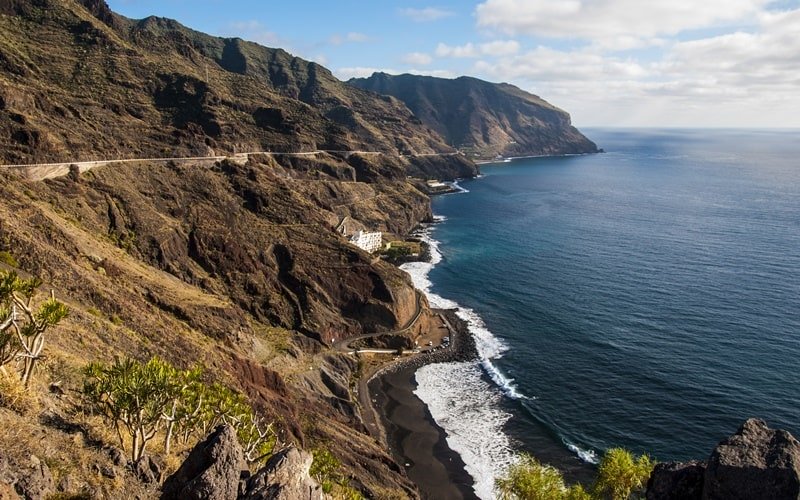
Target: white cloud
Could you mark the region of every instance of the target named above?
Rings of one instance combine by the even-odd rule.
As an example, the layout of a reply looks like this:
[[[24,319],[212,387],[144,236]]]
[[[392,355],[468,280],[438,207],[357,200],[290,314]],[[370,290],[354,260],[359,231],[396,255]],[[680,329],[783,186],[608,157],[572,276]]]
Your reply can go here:
[[[479,56],[479,50],[474,44],[470,43],[459,46],[451,46],[440,42],[435,49],[435,54],[439,57],[471,58]]]
[[[283,41],[276,33],[268,29],[260,22],[256,20],[248,20],[244,21],[234,22],[229,24],[223,28],[224,36],[230,36],[237,37],[263,45],[273,47],[281,45]]]
[[[361,43],[369,41],[369,37],[365,34],[357,32],[350,32],[344,35],[336,34],[329,38],[329,42],[333,45],[340,45],[346,43]]]
[[[439,57],[468,58],[475,58],[483,56],[505,56],[517,53],[520,49],[520,45],[517,41],[511,40],[498,40],[481,44],[468,43],[460,46],[451,46],[440,42],[435,49],[435,54]]]
[[[404,55],[401,59],[404,63],[411,65],[417,65],[424,66],[428,65],[432,63],[433,59],[429,54],[418,52],[413,52]]]
[[[487,0],[477,6],[475,11],[478,26],[497,30],[509,34],[551,37],[551,38],[588,40],[600,47],[623,49],[663,42],[660,37],[676,34],[688,30],[750,21],[770,0],[575,0]]]
[[[514,40],[498,40],[486,43],[480,45],[480,50],[483,55],[492,56],[505,56],[517,53],[520,49],[520,44]]]
[[[365,78],[370,76],[374,73],[379,72],[391,74],[399,74],[399,72],[393,69],[366,67],[345,67],[334,70],[334,74],[341,80],[347,80],[351,78]]]
[[[395,75],[404,74],[410,74],[426,76],[432,76],[444,78],[453,78],[455,75],[451,72],[446,70],[426,69],[410,69],[406,71],[401,71],[394,69],[367,67],[345,67],[334,70],[334,74],[341,80],[347,80],[351,78],[365,78],[370,76],[374,73],[379,72]]]
[[[472,73],[493,80],[509,81],[551,99],[587,123],[624,125],[771,126],[800,126],[800,57],[800,10],[759,13],[749,31],[739,30],[689,41],[668,40],[651,61],[616,55],[591,45],[571,50],[561,50],[540,46],[520,54],[475,62],[472,67]]]
[[[422,9],[412,8],[399,9],[400,14],[411,19],[415,22],[430,22],[455,15],[455,13],[451,11],[434,7],[420,8]]]

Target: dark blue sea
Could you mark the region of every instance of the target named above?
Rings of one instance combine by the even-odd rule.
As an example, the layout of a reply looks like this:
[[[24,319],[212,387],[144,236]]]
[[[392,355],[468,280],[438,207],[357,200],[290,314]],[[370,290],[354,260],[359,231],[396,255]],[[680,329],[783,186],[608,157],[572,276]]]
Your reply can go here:
[[[491,483],[518,451],[527,451],[559,466],[576,478],[609,447],[621,446],[663,460],[704,459],[719,440],[735,431],[746,418],[754,416],[800,435],[800,131],[638,130],[587,129],[583,131],[608,152],[596,155],[522,159],[482,166],[483,177],[459,183],[465,192],[434,198],[433,209],[442,220],[425,231],[434,246],[434,263],[405,266],[436,306],[458,307],[478,339],[482,361],[429,366],[418,371],[419,394],[448,435],[449,444],[463,456],[483,498],[491,495]]]

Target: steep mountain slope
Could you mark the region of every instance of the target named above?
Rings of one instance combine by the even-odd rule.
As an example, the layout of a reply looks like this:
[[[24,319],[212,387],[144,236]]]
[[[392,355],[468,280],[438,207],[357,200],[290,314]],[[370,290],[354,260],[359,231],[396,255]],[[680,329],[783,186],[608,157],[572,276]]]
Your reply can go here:
[[[372,227],[401,233],[431,215],[427,198],[405,182],[385,178],[371,184],[340,177],[354,168],[334,157],[276,162],[269,156],[241,165],[225,161],[211,167],[140,164],[98,168],[83,175],[32,183],[0,169],[0,252],[13,257],[13,267],[0,263],[0,268],[40,277],[72,309],[67,319],[46,337],[47,364],[35,376],[31,407],[20,411],[0,401],[0,458],[23,463],[33,455],[47,462],[61,492],[99,498],[154,497],[159,484],[146,484],[123,470],[103,475],[96,472],[114,467],[105,449],[116,442],[113,434],[105,434],[99,420],[87,415],[78,391],[82,384],[81,369],[88,363],[125,355],[144,360],[155,354],[183,369],[202,363],[209,381],[219,381],[245,394],[263,417],[275,423],[284,443],[328,450],[340,461],[351,486],[375,497],[415,497],[415,489],[380,444],[366,432],[352,388],[362,369],[357,359],[327,348],[329,341],[354,334],[398,328],[422,310],[421,328],[428,314],[424,299],[419,303],[408,275],[350,245],[333,227],[345,215]],[[0,474],[0,486],[10,478]],[[51,383],[58,392],[47,393]]]
[[[449,144],[474,157],[491,158],[496,156],[553,155],[597,152],[597,146],[573,127],[568,114],[538,97],[509,84],[495,84],[468,77],[449,79],[404,74],[396,76],[376,72],[371,77],[352,79],[347,82],[353,86],[400,99],[426,124],[442,135]]]
[[[345,85],[320,65],[297,58],[280,49],[271,49],[237,39],[222,39],[196,32],[171,20],[152,17],[133,21],[111,12],[102,0],[0,0],[0,161],[7,163],[83,160],[111,157],[153,157],[231,153],[237,151],[365,150],[407,154],[453,151],[437,134],[421,124],[398,99],[382,97]]]

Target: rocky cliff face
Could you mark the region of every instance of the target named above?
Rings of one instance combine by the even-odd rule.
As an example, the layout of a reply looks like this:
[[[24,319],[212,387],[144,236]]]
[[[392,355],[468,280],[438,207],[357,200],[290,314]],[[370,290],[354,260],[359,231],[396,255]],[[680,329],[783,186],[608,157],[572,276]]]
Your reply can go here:
[[[795,500],[800,499],[800,443],[788,432],[769,428],[762,420],[750,419],[733,435],[720,442],[706,462],[672,463],[658,464],[652,474],[647,489],[647,499],[652,500],[683,499],[723,500],[759,500],[776,499]]]
[[[538,97],[509,84],[495,84],[468,77],[449,79],[404,74],[395,76],[375,72],[370,78],[351,79],[348,83],[353,86],[400,99],[427,125],[442,135],[449,144],[479,158],[493,158],[499,154],[505,156],[554,155],[597,152],[597,146],[573,127],[568,114]]]

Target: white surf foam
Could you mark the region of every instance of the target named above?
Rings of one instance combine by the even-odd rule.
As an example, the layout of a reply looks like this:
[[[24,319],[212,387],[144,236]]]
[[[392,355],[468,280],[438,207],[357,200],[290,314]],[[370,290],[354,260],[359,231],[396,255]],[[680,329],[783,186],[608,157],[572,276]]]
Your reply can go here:
[[[598,464],[599,460],[597,454],[594,450],[589,450],[583,449],[565,440],[565,444],[569,450],[576,454],[582,461],[593,464]]]
[[[520,399],[524,397],[518,390],[512,378],[505,376],[491,361],[500,358],[507,347],[489,331],[481,317],[473,310],[432,292],[428,275],[431,269],[442,260],[439,244],[432,236],[433,226],[428,226],[418,235],[430,246],[431,262],[415,262],[403,264],[401,268],[410,274],[415,286],[425,293],[432,308],[457,309],[456,314],[466,322],[475,340],[480,362],[452,363],[428,365],[418,370],[416,375],[418,386],[416,393],[428,406],[434,419],[447,433],[447,444],[462,457],[468,471],[476,481],[475,487],[476,493],[480,498],[489,499],[494,498],[494,480],[503,474],[515,458],[509,439],[503,432],[503,425],[512,416],[500,408],[499,404],[503,394],[511,398]],[[491,385],[482,377],[483,373],[488,374],[496,386]]]
[[[450,183],[452,187],[458,190],[459,193],[469,193],[469,190],[461,186],[458,182],[459,181],[454,181]]]
[[[434,419],[446,432],[448,445],[462,457],[467,471],[475,480],[474,490],[481,499],[494,499],[494,479],[503,474],[515,458],[509,439],[501,430],[511,415],[498,407],[503,394],[482,377],[481,370],[476,363],[445,363],[424,366],[415,373],[418,387],[414,393],[427,404]]]

